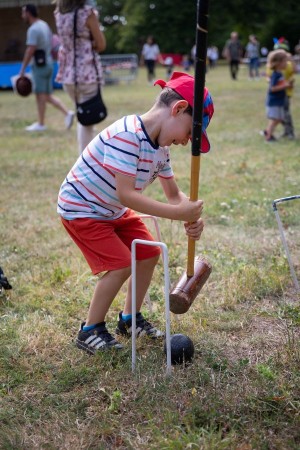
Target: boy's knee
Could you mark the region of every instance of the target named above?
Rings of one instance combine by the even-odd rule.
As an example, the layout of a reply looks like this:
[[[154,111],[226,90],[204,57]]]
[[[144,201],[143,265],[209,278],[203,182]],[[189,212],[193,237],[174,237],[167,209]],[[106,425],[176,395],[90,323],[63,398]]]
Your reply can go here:
[[[144,265],[147,266],[155,267],[159,260],[160,256],[160,254],[158,254],[154,256],[147,259],[141,260],[139,262]]]
[[[131,273],[131,266],[128,266],[118,270],[119,274],[119,275],[124,281],[128,279],[130,277]]]

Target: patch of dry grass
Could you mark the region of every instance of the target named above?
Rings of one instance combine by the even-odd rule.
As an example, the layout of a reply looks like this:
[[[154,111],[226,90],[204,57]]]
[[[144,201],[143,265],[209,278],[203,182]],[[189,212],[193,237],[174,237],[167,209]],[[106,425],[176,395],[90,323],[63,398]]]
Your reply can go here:
[[[213,273],[187,314],[172,319],[172,331],[187,334],[193,339],[196,349],[194,363],[188,367],[174,367],[171,378],[165,378],[165,360],[162,343],[139,341],[137,372],[131,375],[131,344],[124,339],[125,349],[120,353],[104,353],[92,358],[77,350],[72,342],[86,313],[95,283],[84,260],[63,229],[56,214],[56,199],[60,184],[77,156],[75,131],[65,132],[60,115],[49,108],[47,115],[49,130],[41,135],[27,135],[23,128],[35,119],[34,96],[24,100],[9,92],[1,92],[0,115],[1,122],[0,233],[0,263],[14,288],[0,297],[1,340],[0,353],[0,449],[172,449],[299,449],[300,348],[299,343],[300,311],[299,298],[294,289],[272,208],[272,201],[276,198],[299,193],[299,140],[286,142],[281,139],[274,147],[264,143],[258,133],[265,123],[264,112],[265,82],[249,83],[245,69],[237,83],[231,82],[226,66],[207,73],[207,82],[214,99],[216,113],[208,130],[213,150],[201,160],[200,195],[205,201],[205,231],[197,249],[212,261]],[[150,106],[158,90],[146,85],[146,73],[141,69],[138,80],[131,85],[105,86],[104,93],[110,114],[100,128],[128,113],[141,113]],[[176,222],[159,220],[162,236],[169,249],[171,281],[176,283],[185,269],[187,247],[183,227]],[[299,206],[296,201],[280,208],[288,242],[298,275],[300,248]],[[155,273],[150,292],[154,311],[151,320],[164,328],[163,267],[161,263]],[[188,148],[174,147],[171,152],[176,177],[183,190],[189,190]],[[126,293],[124,288],[118,295],[108,316],[109,329],[113,330]],[[292,105],[294,124],[300,123],[299,82]],[[158,184],[154,183],[148,190],[149,195],[162,199]],[[68,98],[59,90],[58,95],[68,104]]]

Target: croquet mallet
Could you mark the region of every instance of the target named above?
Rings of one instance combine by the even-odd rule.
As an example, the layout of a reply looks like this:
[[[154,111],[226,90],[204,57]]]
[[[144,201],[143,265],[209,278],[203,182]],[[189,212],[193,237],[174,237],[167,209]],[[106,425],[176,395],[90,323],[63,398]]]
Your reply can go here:
[[[190,194],[190,200],[194,201],[198,200],[200,165],[201,153],[200,153],[202,133],[203,110],[206,64],[208,21],[208,8],[209,0],[198,0],[197,5],[196,49],[195,62],[194,100],[193,111],[193,116],[191,169]],[[211,273],[212,267],[210,263],[202,256],[195,258],[195,240],[188,238],[188,247],[187,270],[182,276],[178,284],[172,290],[170,294],[170,311],[176,314],[182,314],[187,312]]]

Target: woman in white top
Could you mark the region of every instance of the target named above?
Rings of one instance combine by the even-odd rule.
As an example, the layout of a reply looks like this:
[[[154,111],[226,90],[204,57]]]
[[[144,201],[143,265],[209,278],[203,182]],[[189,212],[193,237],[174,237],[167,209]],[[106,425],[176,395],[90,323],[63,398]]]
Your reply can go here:
[[[155,42],[153,37],[152,36],[148,36],[146,43],[143,45],[141,59],[141,63],[146,65],[147,71],[148,82],[152,84],[155,77],[155,68],[156,62],[157,60],[162,63],[162,58],[160,54],[160,50],[158,45]]]

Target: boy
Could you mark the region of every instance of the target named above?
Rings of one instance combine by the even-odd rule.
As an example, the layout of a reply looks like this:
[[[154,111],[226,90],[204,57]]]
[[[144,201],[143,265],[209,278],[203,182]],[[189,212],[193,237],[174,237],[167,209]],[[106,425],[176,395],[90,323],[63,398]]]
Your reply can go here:
[[[204,226],[200,217],[203,207],[202,200],[192,202],[178,189],[170,163],[169,148],[170,144],[187,145],[192,136],[192,114],[194,87],[194,78],[186,73],[174,72],[168,82],[161,80],[155,82],[162,90],[153,107],[141,116],[133,115],[124,117],[103,130],[86,148],[67,176],[61,187],[58,200],[58,212],[67,231],[83,253],[94,275],[106,272],[97,283],[88,313],[86,321],[82,323],[76,342],[77,347],[91,354],[107,348],[122,348],[121,344],[109,333],[106,327],[105,316],[113,300],[126,280],[129,280],[124,309],[120,312],[116,333],[125,336],[131,336],[131,242],[136,238],[153,241],[153,238],[140,218],[134,211],[164,218],[183,221],[187,235],[196,240],[200,238]],[[137,249],[137,335],[146,335],[155,339],[165,335],[144,319],[140,310],[160,254],[160,248],[156,247],[139,245]],[[209,152],[210,146],[205,130],[213,113],[213,105],[209,92],[205,90],[201,152]],[[158,177],[169,203],[163,203],[143,195],[144,188]]]
[[[266,142],[275,142],[276,138],[272,135],[277,125],[284,122],[284,108],[286,93],[286,89],[291,86],[291,82],[285,81],[282,71],[287,67],[287,55],[285,51],[280,48],[269,53],[267,62],[267,66],[272,72],[269,83],[269,87],[266,100],[266,113],[268,120],[268,124],[267,128],[264,132]]]
[[[290,83],[290,86],[286,89],[286,93],[284,105],[284,120],[283,122],[284,132],[281,137],[291,140],[295,139],[294,127],[293,120],[291,112],[291,102],[293,94],[294,89],[294,85],[295,75],[297,71],[295,62],[292,56],[289,52],[289,43],[283,38],[281,38],[275,41],[274,50],[283,49],[287,54],[287,64],[285,68],[282,72],[285,80]],[[267,67],[266,75],[269,80],[273,72]]]

